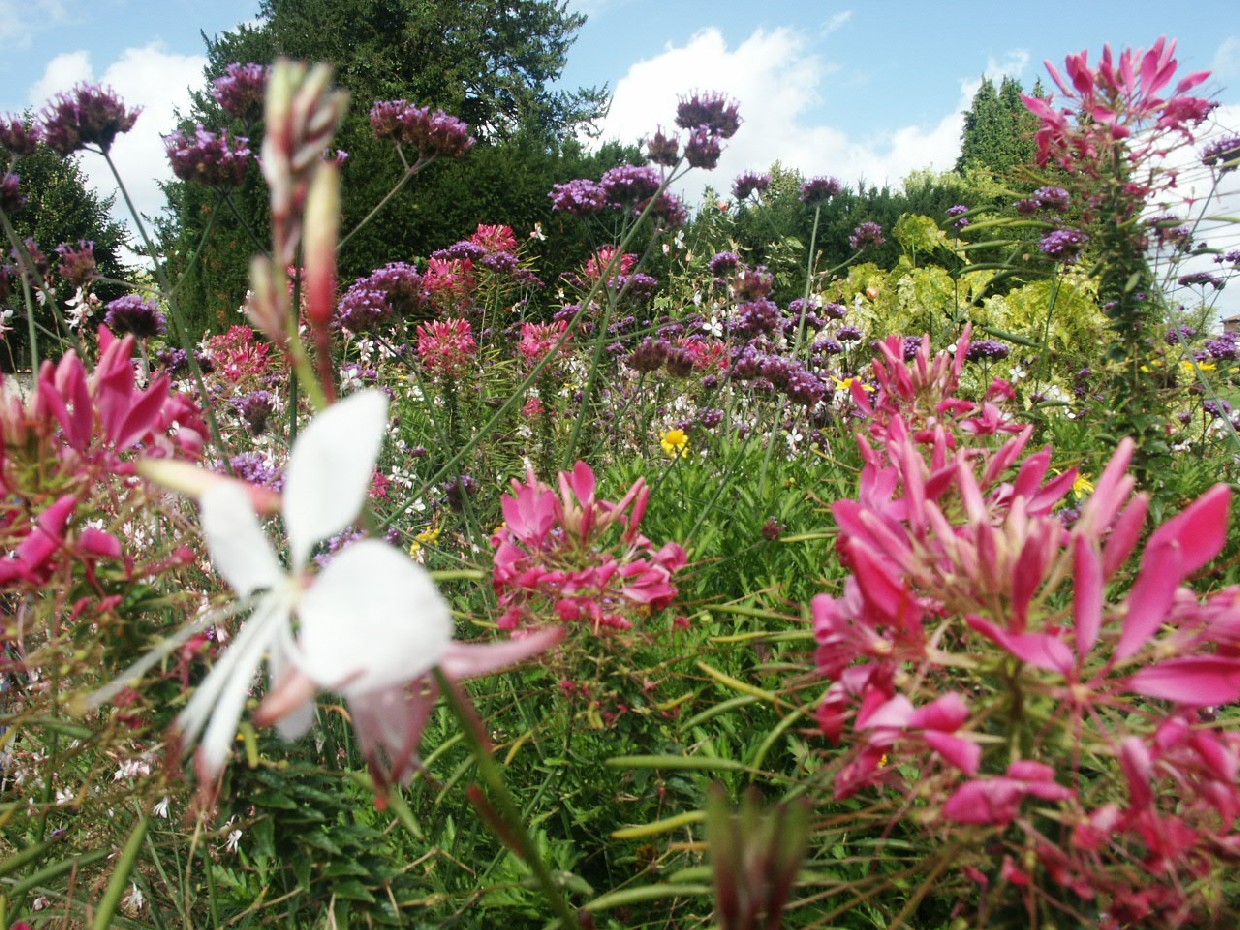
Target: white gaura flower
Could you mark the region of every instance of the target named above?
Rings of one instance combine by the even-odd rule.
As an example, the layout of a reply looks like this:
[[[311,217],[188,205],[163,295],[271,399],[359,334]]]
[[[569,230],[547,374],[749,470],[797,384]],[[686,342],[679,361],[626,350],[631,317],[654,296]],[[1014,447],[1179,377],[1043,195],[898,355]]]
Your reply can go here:
[[[387,424],[387,399],[378,391],[363,391],[350,396],[317,415],[293,445],[281,506],[291,566],[287,573],[261,527],[249,493],[239,482],[213,479],[200,494],[201,521],[207,547],[217,571],[242,599],[254,602],[252,613],[176,721],[186,748],[201,740],[195,761],[201,785],[209,792],[230,753],[249,691],[265,655],[273,686],[289,679],[340,692],[347,698],[407,682],[426,674],[442,657],[450,644],[452,625],[449,610],[428,574],[400,551],[381,541],[366,538],[345,548],[316,575],[306,572],[314,545],[352,525],[363,507]],[[294,739],[305,733],[313,719],[313,703],[307,699],[275,721],[282,736]]]

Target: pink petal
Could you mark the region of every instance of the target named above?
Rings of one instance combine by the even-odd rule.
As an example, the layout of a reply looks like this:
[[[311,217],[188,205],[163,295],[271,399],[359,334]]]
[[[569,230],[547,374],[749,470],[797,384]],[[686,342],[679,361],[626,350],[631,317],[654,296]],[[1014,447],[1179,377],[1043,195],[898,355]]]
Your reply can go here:
[[[1136,693],[1193,707],[1227,704],[1240,700],[1240,658],[1217,656],[1193,656],[1167,660],[1139,671],[1128,678],[1128,687]]]
[[[929,730],[923,734],[927,744],[949,763],[967,775],[975,775],[979,768],[983,749],[977,744],[950,734]]]
[[[1137,653],[1156,633],[1166,618],[1184,573],[1181,567],[1181,549],[1170,542],[1160,546],[1147,548],[1140,575],[1126,598],[1128,613],[1124,621],[1124,628],[1115,649],[1115,660],[1121,661]]]
[[[1203,567],[1220,552],[1226,541],[1230,499],[1230,488],[1218,483],[1180,513],[1164,523],[1150,536],[1147,553],[1168,542],[1173,542],[1180,548],[1182,577],[1192,573]]]
[[[1101,625],[1104,600],[1104,580],[1101,561],[1093,543],[1082,535],[1075,538],[1074,567],[1076,585],[1074,611],[1077,653],[1082,659],[1091,651],[1097,640]]]
[[[991,621],[975,615],[967,615],[966,621],[970,627],[986,636],[1022,661],[1037,668],[1066,675],[1073,669],[1075,662],[1073,653],[1063,641],[1049,634],[1011,633],[999,627]]]
[[[121,545],[117,537],[112,534],[93,527],[84,527],[78,537],[77,548],[83,554],[97,558],[120,558],[123,554]]]
[[[522,636],[484,644],[469,644],[452,641],[441,657],[439,666],[448,678],[455,681],[481,677],[493,674],[504,668],[517,664],[551,648],[564,638],[567,630],[561,626],[550,626],[533,630]]]
[[[929,704],[917,709],[907,721],[906,726],[911,729],[922,729],[955,732],[968,720],[970,713],[967,703],[961,694],[953,691],[939,697]]]

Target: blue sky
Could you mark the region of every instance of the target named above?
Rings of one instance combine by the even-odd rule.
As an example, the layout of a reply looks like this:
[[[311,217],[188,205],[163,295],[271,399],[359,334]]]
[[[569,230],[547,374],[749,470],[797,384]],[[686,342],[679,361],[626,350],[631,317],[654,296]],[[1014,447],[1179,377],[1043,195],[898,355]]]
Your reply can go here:
[[[696,197],[708,181],[725,190],[736,172],[766,167],[776,158],[805,172],[894,185],[915,168],[949,168],[958,154],[961,115],[983,74],[1012,74],[1028,86],[1045,73],[1042,61],[1089,48],[1095,59],[1103,44],[1147,46],[1162,34],[1178,38],[1182,71],[1211,70],[1214,76],[1204,89],[1224,104],[1216,113],[1220,129],[1240,132],[1240,27],[1235,0],[1199,0],[1187,8],[1164,0],[1036,0],[955,0],[937,5],[909,0],[743,0],[570,0],[570,9],[589,15],[569,56],[563,86],[607,85],[616,96],[602,134],[632,141],[672,121],[677,95],[695,89],[721,89],[738,98],[746,121],[715,172],[688,184],[684,193]],[[258,0],[0,0],[0,112],[20,111],[83,79],[108,82],[130,102],[147,108],[132,132],[115,150],[144,212],[160,207],[157,180],[168,175],[158,136],[172,127],[173,107],[185,105],[188,85],[200,86],[204,49],[200,31],[212,36],[256,16]],[[108,188],[100,166],[86,157],[87,172]],[[1240,215],[1240,201],[1227,212]]]

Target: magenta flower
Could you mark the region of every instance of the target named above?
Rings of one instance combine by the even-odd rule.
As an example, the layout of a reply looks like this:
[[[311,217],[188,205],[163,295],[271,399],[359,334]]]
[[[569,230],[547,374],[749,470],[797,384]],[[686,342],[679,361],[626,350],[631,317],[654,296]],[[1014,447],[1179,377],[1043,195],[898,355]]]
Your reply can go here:
[[[720,92],[699,92],[680,99],[677,111],[676,124],[681,128],[691,130],[704,129],[711,135],[724,139],[730,139],[736,132],[742,123],[737,103]]]
[[[581,461],[572,472],[560,473],[558,495],[530,473],[525,482],[513,481],[514,493],[501,499],[505,523],[492,539],[496,548],[494,582],[504,613],[498,625],[511,630],[532,619],[555,617],[565,623],[586,623],[595,631],[631,628],[634,615],[665,608],[678,593],[670,579],[686,560],[682,547],[672,542],[657,549],[639,530],[651,492],[640,479],[618,503],[597,500],[594,473]]]
[[[183,181],[200,183],[215,187],[237,187],[244,183],[248,170],[251,155],[246,137],[230,138],[226,129],[218,133],[208,132],[200,124],[192,136],[182,130],[175,131],[165,138],[165,149],[175,175]]]
[[[256,63],[234,63],[226,65],[226,74],[214,80],[212,94],[223,110],[229,115],[237,119],[248,122],[261,114],[270,67]]]
[[[72,91],[56,95],[40,115],[39,135],[42,141],[58,153],[65,156],[89,147],[107,154],[117,135],[130,129],[141,112],[141,108],[130,111],[111,89],[96,85],[78,84]]]
[[[460,374],[476,355],[477,348],[469,322],[458,317],[444,320],[430,321],[417,327],[418,340],[417,351],[428,372],[439,377],[452,377]]]

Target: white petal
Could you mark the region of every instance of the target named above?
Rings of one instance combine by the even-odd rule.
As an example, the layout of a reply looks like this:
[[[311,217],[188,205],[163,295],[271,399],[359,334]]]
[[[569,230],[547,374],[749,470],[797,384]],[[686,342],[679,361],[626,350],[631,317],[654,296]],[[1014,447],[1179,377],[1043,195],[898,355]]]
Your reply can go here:
[[[202,758],[208,772],[213,774],[221,769],[228,755],[249,690],[267,647],[287,622],[286,602],[276,596],[263,599],[254,613],[208,675],[196,689],[188,704],[177,720],[187,750],[207,724],[207,731],[202,744]]]
[[[362,508],[387,425],[387,398],[376,389],[357,393],[319,413],[294,443],[283,493],[283,513],[290,546],[294,573],[300,572],[314,544],[338,532],[356,519]]]
[[[300,650],[292,658],[318,685],[350,696],[416,678],[435,666],[451,641],[452,625],[450,612],[427,572],[400,551],[378,540],[364,540],[347,547],[321,572],[299,602]]]
[[[314,722],[315,704],[312,698],[281,716],[274,722],[280,737],[286,741],[292,741],[304,736]],[[279,684],[284,680],[290,658],[289,649],[278,640],[272,646],[268,659],[269,694],[274,693]]]
[[[244,489],[235,482],[220,482],[206,491],[200,499],[201,522],[208,549],[216,569],[239,595],[246,596],[259,589],[275,587],[283,576],[283,571],[260,525]]]

